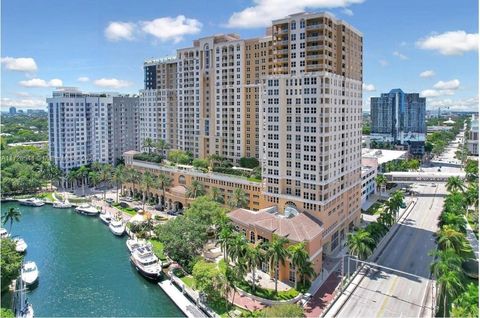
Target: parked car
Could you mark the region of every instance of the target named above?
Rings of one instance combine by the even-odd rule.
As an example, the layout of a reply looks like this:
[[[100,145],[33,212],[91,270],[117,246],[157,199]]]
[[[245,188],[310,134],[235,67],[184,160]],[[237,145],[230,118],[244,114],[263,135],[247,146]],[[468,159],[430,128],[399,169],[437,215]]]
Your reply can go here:
[[[111,198],[108,198],[105,200],[107,203],[111,203],[110,204],[114,202],[115,201]]]
[[[127,202],[131,202],[134,200],[130,197],[126,197],[122,200]]]
[[[123,208],[127,208],[130,207],[128,203],[126,202],[120,202],[120,206]]]
[[[402,209],[406,208],[406,206],[405,202],[402,202],[400,205],[400,206]]]
[[[159,211],[163,211],[164,210],[162,205],[158,204],[159,205],[155,205],[154,208],[155,210]]]

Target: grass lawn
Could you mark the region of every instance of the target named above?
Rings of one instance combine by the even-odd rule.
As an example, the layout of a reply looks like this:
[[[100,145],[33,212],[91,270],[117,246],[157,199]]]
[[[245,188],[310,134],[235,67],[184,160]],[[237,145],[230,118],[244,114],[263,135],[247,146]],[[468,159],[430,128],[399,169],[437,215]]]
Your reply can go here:
[[[274,300],[288,300],[294,298],[300,294],[296,289],[292,288],[286,291],[278,291],[276,294],[274,289],[265,289],[257,286],[254,292],[251,285],[244,281],[243,281],[239,283],[238,282],[237,287],[253,295],[267,299]]]
[[[252,177],[247,178],[248,181],[256,182],[258,183],[263,182],[261,181],[263,180]]]
[[[69,202],[76,204],[81,203],[90,203],[91,201],[90,199],[86,198],[71,198],[70,197]]]
[[[160,260],[164,261],[168,260],[167,259],[164,253],[164,247],[163,243],[157,240],[152,240],[154,239],[148,241],[151,243],[152,243],[154,253]]]
[[[111,206],[113,206],[119,210],[131,215],[133,216],[138,212],[134,209],[129,207],[128,208],[124,208],[120,206],[120,204],[115,203]]]
[[[191,276],[184,276],[180,278],[185,284],[186,285],[191,288],[195,288],[193,287],[194,285],[194,278]]]
[[[41,193],[34,196],[37,198],[46,199],[50,201],[54,201],[53,197],[53,193],[51,192],[43,192],[45,193]]]
[[[362,213],[366,214],[371,215],[379,214],[382,210],[382,208],[383,204],[379,202],[376,202],[372,205],[371,205],[369,209],[365,211],[362,210]]]
[[[222,300],[210,301],[207,303],[209,307],[213,310],[221,317],[226,318],[230,317],[229,312],[231,312],[237,310],[241,312],[242,313],[242,317],[246,317],[251,316],[251,312],[242,308],[236,306],[231,304],[231,303],[224,299],[220,299]]]

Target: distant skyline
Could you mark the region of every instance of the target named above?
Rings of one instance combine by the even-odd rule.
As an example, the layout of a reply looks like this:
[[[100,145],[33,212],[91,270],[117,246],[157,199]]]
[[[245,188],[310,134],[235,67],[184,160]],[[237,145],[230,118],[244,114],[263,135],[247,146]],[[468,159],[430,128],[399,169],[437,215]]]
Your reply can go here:
[[[453,110],[478,110],[478,2],[469,0],[451,1],[447,0],[399,1],[371,0],[279,0],[189,1],[102,0],[68,1],[52,0],[38,1],[16,0],[3,0],[2,5],[2,92],[1,107],[4,112],[8,107],[45,109],[45,100],[56,86],[73,86],[85,91],[117,91],[121,93],[137,93],[143,86],[143,63],[145,59],[174,56],[177,48],[190,47],[194,39],[218,33],[238,33],[244,38],[263,36],[271,20],[302,11],[316,12],[327,11],[344,20],[362,32],[364,37],[364,110],[369,110],[369,98],[399,87],[406,92],[418,92],[427,98],[427,109],[449,107]]]

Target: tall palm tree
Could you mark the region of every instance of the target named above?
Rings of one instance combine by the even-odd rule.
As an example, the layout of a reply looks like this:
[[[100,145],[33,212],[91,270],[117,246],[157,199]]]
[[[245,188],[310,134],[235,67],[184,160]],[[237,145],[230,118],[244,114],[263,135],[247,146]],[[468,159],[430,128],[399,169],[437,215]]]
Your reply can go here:
[[[382,174],[379,174],[375,179],[378,191],[381,191],[383,187],[384,186],[386,185],[388,181],[386,176]]]
[[[463,290],[463,286],[461,280],[459,272],[450,271],[445,273],[437,279],[437,283],[440,285],[440,294],[443,295],[444,303],[443,307],[444,311],[444,316],[442,317],[447,317],[447,299],[452,299],[456,296]]]
[[[447,249],[443,250],[437,250],[428,254],[436,259],[431,263],[430,268],[431,272],[437,279],[442,276],[447,272],[452,271],[461,272],[461,265],[463,260],[461,256],[460,256],[452,249]]]
[[[96,171],[90,171],[88,174],[89,183],[95,188],[100,182],[101,180],[101,178],[98,172]]]
[[[142,176],[142,174],[138,171],[132,168],[128,168],[127,172],[127,176],[126,178],[128,182],[132,184],[132,189],[135,190],[136,190],[136,185],[140,183]]]
[[[109,184],[112,180],[113,176],[113,168],[111,165],[107,164],[106,164],[102,166],[99,172],[99,174],[101,182]],[[105,184],[104,183],[103,197],[105,200],[106,196],[106,190],[107,188]]]
[[[437,241],[440,249],[452,249],[459,255],[467,255],[472,250],[469,243],[466,239],[464,234],[458,231],[453,227],[449,225],[444,225],[438,233],[437,237]]]
[[[212,171],[213,169],[213,165],[217,162],[221,161],[223,159],[220,155],[216,154],[212,154],[208,156],[207,159],[209,167],[209,171]]]
[[[456,230],[462,233],[466,233],[466,222],[465,218],[461,215],[453,212],[443,212],[439,217],[439,227],[441,227],[445,225],[448,225]]]
[[[228,262],[229,248],[234,237],[233,233],[232,228],[224,226],[226,227],[222,227],[222,228],[218,234],[217,240],[217,244],[219,244],[223,252],[224,256],[224,258],[228,264]]]
[[[172,181],[171,177],[165,174],[160,174],[157,176],[156,183],[161,190],[162,190],[162,200],[161,205],[162,203],[162,207],[164,207],[166,198],[165,197],[165,192],[167,188],[171,186]]]
[[[247,245],[246,253],[245,254],[245,258],[247,267],[252,273],[252,288],[254,292],[255,290],[256,284],[255,277],[256,269],[261,266],[262,263],[264,259],[264,252],[262,249],[260,244],[256,244],[258,245]]]
[[[116,186],[116,201],[118,204],[119,196],[119,190],[120,188],[123,195],[123,183],[125,182],[126,178],[126,170],[124,165],[118,165],[115,169],[114,171],[113,178],[114,181]]]
[[[235,233],[237,234],[234,234],[232,239],[230,242],[230,247],[228,247],[228,255],[230,259],[234,261],[244,257],[246,252],[247,247],[247,243],[246,239],[244,235],[240,233]]]
[[[210,196],[211,199],[221,204],[224,204],[224,198],[223,194],[220,190],[220,189],[216,187],[212,187],[211,189]]]
[[[374,240],[370,235],[370,233],[364,230],[360,230],[353,233],[348,233],[347,240],[347,245],[351,254],[357,257],[362,260],[364,260],[372,253],[375,242]]]
[[[384,212],[385,212],[389,214],[393,217],[394,222],[391,224],[392,226],[395,222],[397,218],[397,214],[400,208],[400,205],[398,201],[394,200],[393,201],[391,197],[385,204]]]
[[[292,245],[288,247],[288,252],[289,252],[292,265],[296,268],[295,279],[295,288],[297,288],[297,280],[298,282],[297,275],[298,269],[305,266],[305,265],[309,260],[309,255],[307,251],[306,252],[306,247],[304,242],[303,242]]]
[[[77,177],[81,180],[82,188],[82,195],[85,196],[85,191],[86,179],[88,175],[89,171],[89,170],[86,166],[82,165],[77,171]]]
[[[3,216],[2,219],[3,226],[4,225],[8,222],[10,223],[10,233],[12,233],[12,230],[13,222],[20,222],[21,212],[16,208],[11,207]]]
[[[165,140],[161,139],[159,139],[155,144],[155,148],[160,151],[160,155],[164,156],[165,158],[165,150],[169,149],[170,147],[170,146]]]
[[[456,176],[452,176],[447,179],[447,182],[446,187],[449,192],[459,191],[463,191],[464,189],[464,183],[462,179],[460,177]]]
[[[478,183],[474,182],[476,183],[471,183],[466,190],[465,194],[465,198],[467,206],[472,206],[474,207],[474,211],[478,214],[479,199],[479,187]],[[467,207],[467,219],[468,217],[468,211],[469,209]]]
[[[270,268],[274,268],[275,286],[275,294],[278,290],[278,277],[279,279],[278,271],[280,264],[284,265],[287,258],[289,254],[287,249],[285,245],[289,242],[286,238],[278,236],[274,234],[271,242],[265,245],[267,248],[266,253],[266,257],[269,261],[270,265]]]
[[[148,149],[148,153],[150,154],[151,152],[151,148],[154,147],[154,143],[152,139],[148,137],[149,138],[147,138],[143,141],[143,145],[142,145],[143,147]]]
[[[75,186],[75,182],[78,180],[77,171],[75,170],[70,170],[67,174],[67,182],[72,185],[72,189],[74,189],[76,185]]]
[[[147,171],[145,172],[144,172],[141,178],[143,194],[142,199],[142,203],[143,205],[142,210],[146,211],[145,210],[145,205],[146,197],[148,194],[150,190],[155,184],[155,177],[151,172]]]
[[[456,298],[452,306],[452,309],[449,316],[456,317],[479,317],[478,298],[478,285],[474,283],[469,283],[465,291],[460,295]]]
[[[198,180],[194,180],[189,187],[187,187],[186,195],[190,198],[195,198],[201,196],[205,194],[204,186]]]
[[[243,189],[239,188],[235,188],[235,189],[232,194],[232,197],[229,199],[228,204],[230,208],[243,208],[247,207],[248,201],[246,192]]]

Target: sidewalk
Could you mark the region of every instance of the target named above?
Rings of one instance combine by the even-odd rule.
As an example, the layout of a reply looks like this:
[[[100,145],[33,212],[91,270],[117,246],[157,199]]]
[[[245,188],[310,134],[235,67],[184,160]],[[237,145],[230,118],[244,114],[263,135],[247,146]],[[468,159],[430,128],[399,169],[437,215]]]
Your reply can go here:
[[[204,317],[208,317],[204,313],[193,304],[174,286],[170,280],[164,280],[158,284],[162,289],[171,299],[184,314],[189,318]]]
[[[246,309],[251,311],[260,310],[266,307],[266,305],[262,303],[247,296],[241,295],[238,291],[234,294],[232,291],[229,296],[229,299],[230,303],[233,299],[235,305],[241,308]]]
[[[304,308],[304,313],[306,317],[319,317],[328,305],[334,298],[334,293],[341,280],[341,274],[339,269],[330,274],[326,280],[317,292],[307,304]]]

